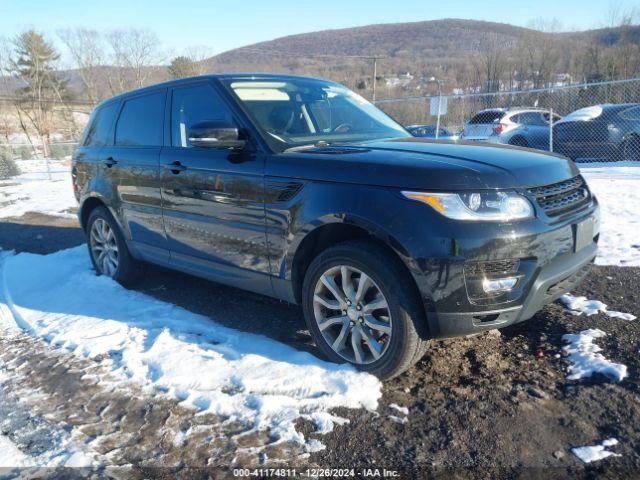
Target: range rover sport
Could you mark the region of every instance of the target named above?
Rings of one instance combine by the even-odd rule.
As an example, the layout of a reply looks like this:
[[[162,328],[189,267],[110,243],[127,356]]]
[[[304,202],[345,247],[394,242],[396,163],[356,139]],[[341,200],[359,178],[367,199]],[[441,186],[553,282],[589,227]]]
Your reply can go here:
[[[107,100],[96,107],[73,158],[72,179],[94,270],[128,286],[140,277],[145,261],[302,305],[308,328],[319,349],[329,358],[390,379],[420,359],[431,339],[471,334],[524,321],[577,284],[586,275],[596,254],[599,228],[598,204],[575,165],[564,157],[515,147],[435,141],[415,137],[363,98],[334,82],[293,75],[227,74],[182,79],[139,89]]]

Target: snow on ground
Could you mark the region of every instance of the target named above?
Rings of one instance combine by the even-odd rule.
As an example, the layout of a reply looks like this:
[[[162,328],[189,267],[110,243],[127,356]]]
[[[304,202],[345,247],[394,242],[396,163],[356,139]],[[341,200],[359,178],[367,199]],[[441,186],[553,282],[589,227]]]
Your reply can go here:
[[[599,352],[603,349],[593,342],[596,338],[606,337],[606,333],[598,329],[588,329],[576,334],[566,334],[561,338],[569,344],[563,347],[564,352],[568,357],[571,363],[567,379],[574,380],[590,377],[593,373],[600,373],[615,381],[620,381],[627,376],[627,368],[625,365],[616,363],[610,361]]]
[[[400,413],[406,416],[409,414],[409,409],[406,407],[404,407],[394,403],[393,403],[389,405],[390,408],[395,410]]]
[[[58,161],[50,161],[51,180],[49,180],[44,159],[37,160],[16,161],[23,174],[7,180],[0,181],[0,218],[19,217],[28,212],[37,212],[51,215],[73,217],[74,213],[69,213],[68,209],[77,207],[77,202],[73,194],[70,171],[69,167]]]
[[[640,197],[640,165],[636,162],[618,162],[583,165],[579,165],[582,174],[587,181],[590,188],[600,202],[601,210],[601,219],[599,249],[596,263],[601,265],[640,266]]]
[[[403,424],[408,423],[408,419],[409,409],[394,403],[389,405],[389,408],[397,412],[403,416],[397,415],[388,415],[388,418],[396,423]]]
[[[614,438],[610,438],[603,441],[600,445],[577,447],[571,449],[572,453],[585,463],[596,461],[612,456],[621,456],[621,455],[606,449],[608,447],[618,445],[618,440]]]
[[[1,434],[0,435],[0,468],[13,467],[17,468],[22,467],[29,467],[34,465],[34,459],[24,453],[7,437]]]
[[[95,452],[89,451],[75,438],[73,433],[55,424],[50,424],[38,415],[33,415],[33,411],[27,402],[36,401],[41,397],[40,391],[29,388],[18,388],[6,387],[11,381],[11,375],[7,373],[7,365],[0,360],[0,478],[39,478],[43,475],[37,475],[37,468],[31,473],[31,469],[18,471],[15,476],[11,469],[31,467],[94,467],[102,463]],[[5,305],[0,303],[0,335],[4,338],[12,339],[16,332],[15,328],[8,328],[4,321],[7,317]]]
[[[24,253],[13,256],[6,255],[1,259],[0,308],[2,295],[17,325],[57,346],[61,346],[78,355],[99,360],[126,379],[141,382],[182,401],[184,405],[242,422],[252,429],[268,429],[274,439],[305,443],[304,436],[295,430],[294,423],[300,417],[313,421],[320,432],[329,432],[335,424],[345,421],[332,415],[327,410],[337,407],[376,409],[381,393],[381,383],[373,376],[355,371],[351,366],[332,364],[268,338],[223,327],[211,319],[124,288],[107,277],[98,277],[92,272],[86,245],[44,256]],[[309,450],[321,448],[314,442],[306,444]]]
[[[588,316],[599,313],[603,313],[608,316],[614,318],[618,318],[629,321],[637,319],[633,314],[610,310],[608,310],[608,306],[602,302],[597,300],[589,300],[583,296],[576,297],[570,294],[566,294],[561,296],[560,300],[566,307],[569,312],[573,315],[579,316],[584,313]]]

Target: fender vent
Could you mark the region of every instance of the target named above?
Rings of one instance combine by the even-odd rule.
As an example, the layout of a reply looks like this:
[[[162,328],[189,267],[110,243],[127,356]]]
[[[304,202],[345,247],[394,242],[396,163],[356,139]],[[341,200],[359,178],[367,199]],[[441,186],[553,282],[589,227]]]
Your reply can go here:
[[[266,186],[268,194],[268,198],[273,199],[270,201],[285,202],[290,200],[303,188],[303,184],[299,182],[267,182]]]

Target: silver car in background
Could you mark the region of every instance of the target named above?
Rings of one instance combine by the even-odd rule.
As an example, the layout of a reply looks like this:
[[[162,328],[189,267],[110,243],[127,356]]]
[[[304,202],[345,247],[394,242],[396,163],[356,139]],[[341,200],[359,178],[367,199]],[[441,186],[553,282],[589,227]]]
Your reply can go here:
[[[461,139],[465,140],[507,144],[544,150],[549,150],[549,111],[537,108],[519,107],[510,108],[492,108],[479,111],[467,122],[461,135]],[[554,122],[562,118],[554,114]]]

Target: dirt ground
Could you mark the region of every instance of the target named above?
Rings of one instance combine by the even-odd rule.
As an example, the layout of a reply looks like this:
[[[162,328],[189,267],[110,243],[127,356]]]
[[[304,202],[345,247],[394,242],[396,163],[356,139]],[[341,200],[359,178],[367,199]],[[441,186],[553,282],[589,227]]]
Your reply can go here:
[[[264,438],[250,438],[237,442],[233,425],[221,427],[218,419],[197,416],[170,400],[123,384],[106,393],[77,372],[94,367],[25,334],[0,341],[0,360],[33,372],[28,382],[6,383],[0,398],[0,423],[4,431],[31,422],[50,436],[63,436],[68,425],[80,428],[90,444],[92,438],[111,439],[108,445],[94,445],[106,464],[125,466],[117,476],[205,478],[232,475],[231,466],[296,466],[299,472],[309,467],[354,469],[360,477],[368,469],[393,470],[402,478],[640,478],[640,413],[639,376],[640,320],[626,321],[601,315],[571,316],[557,303],[547,307],[526,323],[473,337],[434,342],[421,362],[404,375],[385,383],[378,411],[342,410],[337,413],[351,422],[319,438],[328,448],[307,458],[293,445],[281,445],[267,454],[253,455],[250,447],[262,444]],[[315,353],[304,327],[299,307],[152,266],[137,290],[216,319],[227,326],[260,334]],[[76,221],[29,213],[19,219],[8,219],[0,223],[0,248],[46,254],[84,242]],[[627,365],[628,377],[618,383],[597,375],[586,380],[567,381],[567,361],[561,354],[563,334],[597,327],[608,334],[596,342],[609,360]],[[583,284],[572,293],[603,301],[613,309],[640,316],[640,268],[596,267]],[[613,436],[621,442],[613,449],[621,455],[585,465],[570,452],[571,447],[596,444]],[[42,397],[31,406],[19,405],[12,398],[29,383],[41,386]],[[300,423],[299,428],[313,439],[312,426]],[[392,403],[409,409],[407,416],[390,407]],[[187,431],[198,431],[197,435],[180,436]],[[37,436],[29,441],[37,447]]]

